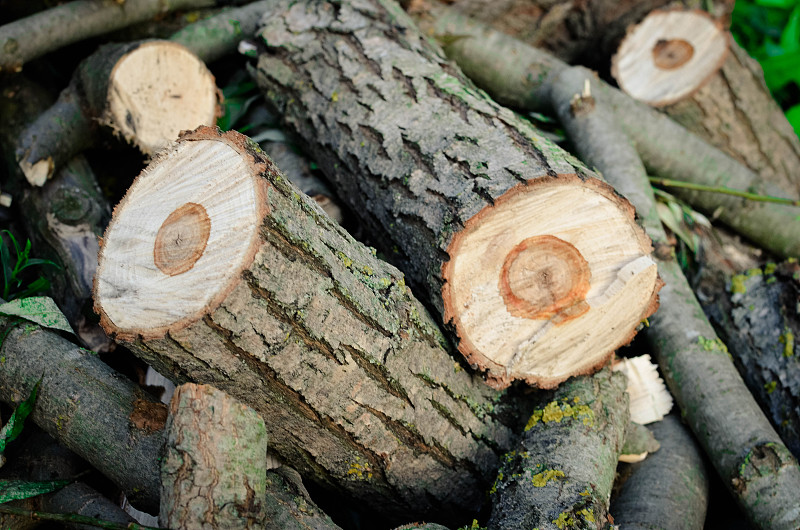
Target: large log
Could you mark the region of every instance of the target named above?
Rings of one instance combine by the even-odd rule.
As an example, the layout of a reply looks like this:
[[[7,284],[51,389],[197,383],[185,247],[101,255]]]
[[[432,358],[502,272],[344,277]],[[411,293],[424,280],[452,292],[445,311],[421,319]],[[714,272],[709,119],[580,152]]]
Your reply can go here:
[[[658,280],[648,244],[625,202],[597,176],[547,140],[529,124],[489,99],[446,61],[440,49],[423,37],[406,15],[392,2],[378,0],[361,2],[276,3],[260,33],[267,50],[259,56],[256,79],[289,128],[298,133],[325,172],[385,252],[422,289],[457,335],[459,349],[470,362],[487,371],[490,384],[502,387],[519,378],[542,387],[552,387],[573,375],[591,373],[606,363],[613,351],[630,340],[640,322],[655,309]]]
[[[174,380],[210,383],[254,408],[266,419],[271,448],[287,463],[318,484],[338,489],[398,520],[435,511],[442,521],[460,520],[479,507],[500,455],[512,442],[515,425],[500,422],[506,399],[451,359],[442,336],[422,306],[411,296],[400,272],[375,257],[374,251],[357,242],[287,181],[256,146],[237,133],[220,134],[213,129],[203,128],[186,136],[140,175],[115,211],[102,245],[95,285],[96,308],[107,331],[130,344],[137,354]]]

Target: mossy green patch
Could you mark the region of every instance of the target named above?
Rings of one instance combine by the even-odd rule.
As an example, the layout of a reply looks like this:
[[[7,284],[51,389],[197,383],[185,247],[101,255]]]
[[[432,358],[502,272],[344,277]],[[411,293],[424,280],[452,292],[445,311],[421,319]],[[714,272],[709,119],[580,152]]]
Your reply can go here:
[[[746,290],[745,281],[747,277],[743,274],[739,274],[732,277],[731,282],[731,294],[745,294]]]
[[[728,354],[727,346],[723,343],[721,339],[717,338],[713,339],[709,339],[702,336],[700,336],[697,341],[700,346],[706,351],[721,351]]]
[[[779,342],[784,345],[783,350],[783,357],[789,357],[794,354],[794,336],[791,330],[785,326],[783,334],[779,338]]]
[[[766,384],[765,383],[764,388],[768,394],[770,394],[775,390],[777,386],[777,382],[776,381],[772,381]]]

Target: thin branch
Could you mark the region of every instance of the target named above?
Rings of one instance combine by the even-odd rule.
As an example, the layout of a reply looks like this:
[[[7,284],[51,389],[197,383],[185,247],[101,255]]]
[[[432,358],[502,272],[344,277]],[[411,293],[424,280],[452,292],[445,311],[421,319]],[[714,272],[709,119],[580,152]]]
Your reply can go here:
[[[65,514],[42,512],[30,510],[4,505],[0,505],[0,513],[45,521],[54,521],[66,523],[88,525],[111,530],[159,530],[159,528],[146,526],[135,523],[128,523],[126,524],[113,522],[75,514]]]
[[[796,200],[765,195],[758,194],[724,187],[718,187],[657,177],[648,177],[651,183],[663,186],[680,188],[698,191],[720,193],[743,198],[754,201],[782,204],[793,206],[800,206],[800,200]]]

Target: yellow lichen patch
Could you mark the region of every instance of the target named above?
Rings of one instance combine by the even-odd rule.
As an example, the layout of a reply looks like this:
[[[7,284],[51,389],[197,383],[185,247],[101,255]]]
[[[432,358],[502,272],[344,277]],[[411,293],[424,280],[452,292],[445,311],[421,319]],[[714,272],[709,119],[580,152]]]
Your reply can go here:
[[[544,423],[555,422],[559,423],[565,418],[582,419],[584,425],[589,425],[593,424],[594,414],[590,407],[586,405],[579,405],[580,399],[577,397],[573,398],[574,405],[569,404],[565,398],[560,405],[557,401],[550,402],[542,409],[535,409],[524,429],[528,431],[541,421]]]
[[[359,462],[360,458],[356,457],[357,462],[350,463],[350,468],[347,472],[347,476],[352,476],[359,480],[367,480],[371,479],[373,475],[369,468],[369,463],[363,465]]]
[[[595,522],[595,520],[592,512],[585,508],[579,511],[578,514],[582,516],[586,522]]]
[[[554,480],[565,477],[565,475],[562,471],[550,469],[537,474],[532,476],[532,482],[535,487],[545,487],[549,480]]]
[[[791,330],[787,327],[784,328],[784,333],[780,336],[779,341],[784,345],[783,352],[783,357],[791,357],[794,353],[794,336]]]
[[[712,351],[716,350],[721,351],[727,353],[728,351],[727,346],[718,338],[712,339],[708,339],[704,337],[700,336],[698,339],[698,344],[706,351]]]
[[[572,513],[568,512],[562,512],[557,518],[552,521],[559,529],[564,529],[569,527],[573,527],[577,522]]]
[[[732,276],[731,281],[731,294],[742,294],[746,293],[746,288],[745,284],[746,276],[743,274]]]

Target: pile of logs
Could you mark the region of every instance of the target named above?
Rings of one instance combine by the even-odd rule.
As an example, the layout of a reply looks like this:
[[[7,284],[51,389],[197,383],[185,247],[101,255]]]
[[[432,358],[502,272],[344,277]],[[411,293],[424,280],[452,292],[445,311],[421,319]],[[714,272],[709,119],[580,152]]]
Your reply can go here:
[[[800,331],[799,274],[794,256],[800,255],[800,142],[763,86],[758,70],[724,30],[732,2],[709,3],[711,12],[655,0],[626,3],[518,0],[504,3],[370,0],[262,1],[212,14],[163,39],[104,45],[83,60],[56,101],[20,71],[58,46],[101,33],[106,16],[117,28],[154,16],[153,1],[128,0],[121,6],[79,0],[0,26],[0,108],[5,119],[0,144],[9,169],[3,186],[22,215],[14,229],[28,234],[37,252],[62,264],[66,274],[54,272],[52,294],[77,333],[73,338],[0,314],[0,399],[12,405],[24,399],[41,377],[30,450],[0,472],[1,477],[49,479],[73,476],[88,464],[108,478],[130,503],[170,528],[356,528],[319,508],[330,494],[380,528],[447,528],[703,528],[713,472],[750,522],[760,528],[800,528],[800,392],[795,337]],[[731,277],[727,292],[698,302],[659,219],[648,175],[688,182],[674,194],[785,261]],[[300,155],[213,127],[222,99],[211,71],[238,50],[271,112],[326,176],[321,184]],[[111,133],[140,151],[148,162],[112,212],[83,151]],[[17,525],[20,513],[65,511],[127,524],[132,518],[86,484],[76,483],[59,492],[19,502],[0,516],[3,525]],[[128,351],[178,385],[168,407],[83,347],[115,356]],[[629,386],[658,379],[654,366],[612,361],[643,330],[637,343],[654,357],[681,414],[668,415],[671,397]],[[571,155],[519,113],[534,111],[557,117],[570,141]],[[59,43],[21,40],[30,27],[45,28],[59,17],[73,18],[75,31],[58,34]],[[703,190],[719,186],[786,199],[793,204],[758,203]],[[356,240],[330,213],[348,212],[360,230]],[[71,450],[37,465],[37,453],[57,452],[52,438]],[[184,1],[170,8],[204,7],[215,3]]]

